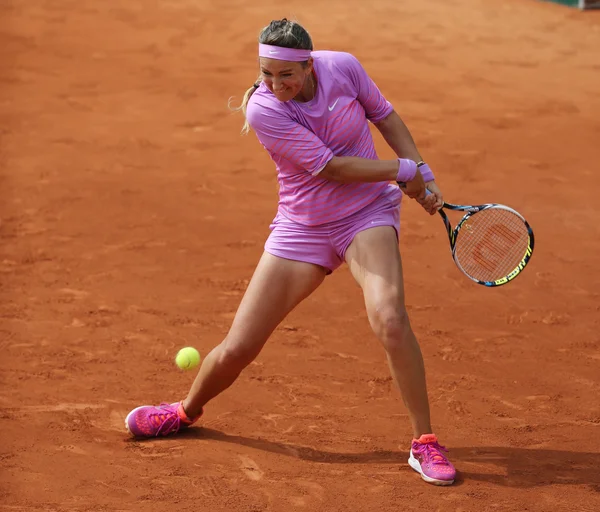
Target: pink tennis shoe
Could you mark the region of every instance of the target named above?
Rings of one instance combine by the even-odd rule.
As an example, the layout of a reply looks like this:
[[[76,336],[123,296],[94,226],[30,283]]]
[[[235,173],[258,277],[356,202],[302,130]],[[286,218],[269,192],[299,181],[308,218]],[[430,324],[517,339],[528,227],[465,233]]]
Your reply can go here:
[[[196,422],[202,414],[194,418],[189,418],[186,413],[181,402],[171,404],[163,403],[158,406],[143,406],[133,409],[127,416],[125,420],[126,429],[132,436],[140,438],[148,438],[166,436],[179,432],[182,428],[186,428]],[[424,434],[418,439],[413,439],[408,462],[411,467],[420,474],[424,481],[438,485],[450,485],[454,483],[456,471],[443,452],[447,452],[446,448],[438,444],[435,434]]]
[[[131,435],[135,437],[146,438],[165,436],[179,432],[180,429],[185,428],[193,424],[201,415],[201,414],[194,418],[189,418],[184,410],[181,402],[171,404],[164,403],[158,406],[142,406],[134,409],[126,416],[125,423],[126,428]]]
[[[418,439],[413,439],[410,452],[408,463],[416,472],[420,473],[422,479],[427,482],[437,485],[452,485],[456,476],[456,471],[454,467],[443,453],[449,451],[439,444],[435,434],[424,434]]]

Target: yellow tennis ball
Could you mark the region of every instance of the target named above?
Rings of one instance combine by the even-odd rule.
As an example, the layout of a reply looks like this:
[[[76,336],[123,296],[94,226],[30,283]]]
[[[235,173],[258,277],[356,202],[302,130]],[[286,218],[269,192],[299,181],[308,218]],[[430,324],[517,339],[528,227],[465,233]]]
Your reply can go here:
[[[198,366],[200,362],[200,354],[195,348],[191,347],[185,347],[180,350],[177,354],[175,360],[176,364],[180,369],[185,370],[190,370]]]

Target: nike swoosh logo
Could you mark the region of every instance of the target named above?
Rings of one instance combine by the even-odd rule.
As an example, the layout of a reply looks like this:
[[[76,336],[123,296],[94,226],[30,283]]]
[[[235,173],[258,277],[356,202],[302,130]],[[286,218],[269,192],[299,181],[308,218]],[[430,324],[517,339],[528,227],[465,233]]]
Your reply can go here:
[[[269,51],[269,54],[277,54],[280,52],[278,51]]]
[[[333,111],[333,110],[337,104],[339,100],[339,98],[333,103],[334,104],[328,107],[329,111]]]

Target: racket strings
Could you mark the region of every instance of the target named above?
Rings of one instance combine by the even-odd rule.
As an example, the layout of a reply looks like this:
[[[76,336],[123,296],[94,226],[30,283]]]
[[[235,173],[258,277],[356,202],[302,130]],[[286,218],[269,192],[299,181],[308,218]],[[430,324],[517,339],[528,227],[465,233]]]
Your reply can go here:
[[[508,210],[497,208],[488,208],[469,217],[461,226],[455,248],[455,258],[466,274],[476,279],[483,281],[495,281],[504,277],[511,273],[523,259],[529,245],[529,233],[526,225],[518,215]]]

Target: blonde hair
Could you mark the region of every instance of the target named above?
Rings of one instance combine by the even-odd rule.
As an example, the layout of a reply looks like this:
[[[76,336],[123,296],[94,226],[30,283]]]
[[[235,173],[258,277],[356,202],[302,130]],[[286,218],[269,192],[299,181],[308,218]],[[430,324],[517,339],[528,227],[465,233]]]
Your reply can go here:
[[[251,96],[257,89],[261,82],[260,78],[249,88],[248,88],[243,97],[241,105],[237,107],[232,107],[231,102],[232,98],[230,98],[229,103],[229,108],[236,112],[241,111],[245,117],[245,121],[241,131],[241,133],[245,135],[250,132],[250,126],[246,116],[247,106]]]
[[[259,43],[289,48],[313,50],[313,44],[310,35],[299,23],[284,18],[280,20],[275,20],[261,30],[259,37]],[[246,119],[241,131],[242,134],[248,134],[250,130],[246,115],[247,105],[252,95],[260,85],[262,80],[260,76],[257,80],[251,87],[247,89],[243,97],[241,105],[237,107],[231,107],[231,98],[229,102],[229,108],[234,111],[241,111]],[[304,66],[308,63],[304,62]]]

